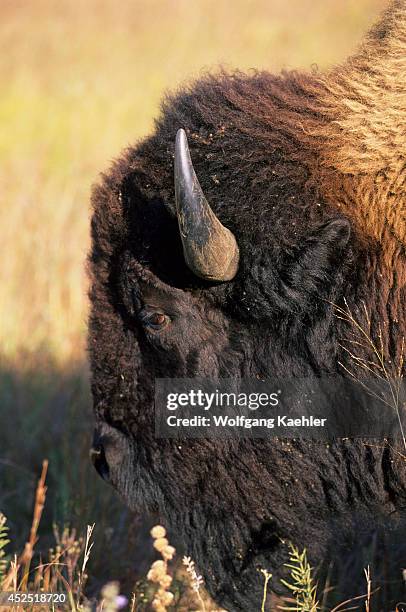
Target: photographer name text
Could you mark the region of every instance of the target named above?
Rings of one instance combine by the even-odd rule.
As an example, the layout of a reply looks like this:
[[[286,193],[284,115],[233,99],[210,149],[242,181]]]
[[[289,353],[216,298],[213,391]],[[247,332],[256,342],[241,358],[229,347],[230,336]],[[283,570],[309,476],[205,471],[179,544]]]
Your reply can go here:
[[[308,428],[314,428],[325,427],[328,418],[320,418],[312,416],[304,416],[296,418],[291,418],[286,415],[279,415],[274,418],[252,418],[241,415],[235,417],[225,416],[206,416],[198,415],[188,418],[178,417],[174,415],[169,415],[166,420],[168,427],[178,427],[201,428],[207,427],[242,428],[249,429],[258,427],[270,429],[295,427]]]

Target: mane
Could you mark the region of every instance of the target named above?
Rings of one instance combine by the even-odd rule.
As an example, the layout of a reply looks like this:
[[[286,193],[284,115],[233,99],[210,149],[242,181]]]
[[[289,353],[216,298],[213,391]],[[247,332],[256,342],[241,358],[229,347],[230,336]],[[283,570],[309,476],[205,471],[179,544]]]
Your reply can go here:
[[[398,171],[401,167],[400,162],[404,157],[404,150],[406,139],[406,0],[393,0],[380,19],[369,32],[356,54],[343,63],[327,73],[322,79],[325,90],[321,100],[325,107],[330,120],[326,136],[330,145],[324,151],[324,163],[346,174],[363,173],[369,174],[382,171]]]

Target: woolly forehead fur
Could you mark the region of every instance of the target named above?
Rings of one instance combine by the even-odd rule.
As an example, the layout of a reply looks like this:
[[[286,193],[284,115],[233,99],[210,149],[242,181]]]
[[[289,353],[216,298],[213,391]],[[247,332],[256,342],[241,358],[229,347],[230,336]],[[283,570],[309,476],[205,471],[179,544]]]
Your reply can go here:
[[[135,148],[129,148],[94,190],[93,240],[106,254],[128,238],[128,219],[125,205],[129,192],[136,198],[155,203],[155,219],[158,200],[168,207],[174,206],[173,171],[173,150],[176,131],[181,126],[187,130],[193,162],[201,184],[212,206],[224,224],[239,233],[238,239],[248,245],[263,242],[264,232],[271,243],[274,238],[294,244],[300,237],[301,228],[311,226],[327,215],[338,212],[350,217],[360,234],[386,243],[388,264],[393,262],[393,254],[406,239],[405,168],[406,116],[406,33],[405,0],[396,0],[374,27],[357,53],[346,62],[325,74],[307,74],[291,72],[276,76],[262,71],[248,75],[238,73],[209,76],[166,98],[153,135]]]

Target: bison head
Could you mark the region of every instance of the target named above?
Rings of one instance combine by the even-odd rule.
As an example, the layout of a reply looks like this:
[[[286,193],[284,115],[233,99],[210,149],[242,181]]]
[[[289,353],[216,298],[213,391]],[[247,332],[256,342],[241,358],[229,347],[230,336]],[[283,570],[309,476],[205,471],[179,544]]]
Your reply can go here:
[[[302,216],[293,221],[291,208],[281,236],[281,209],[272,211],[279,223],[268,221],[267,231],[260,244],[249,244],[243,226],[253,222],[234,202],[234,220],[228,219],[237,236],[221,223],[206,199],[193,167],[185,131],[179,128],[174,151],[174,196],[169,199],[144,198],[129,176],[122,184],[118,197],[127,236],[106,263],[102,280],[99,268],[101,252],[96,210],[94,221],[94,246],[91,262],[97,272],[93,278],[90,341],[93,369],[93,388],[98,425],[93,460],[100,473],[118,487],[130,503],[153,505],[161,479],[152,477],[150,471],[155,464],[150,453],[167,452],[166,443],[154,439],[154,380],[158,377],[239,377],[301,376],[335,371],[336,346],[332,340],[334,332],[332,305],[342,291],[343,278],[351,260],[350,232],[348,220],[330,211],[310,220],[302,203]],[[228,202],[227,185],[216,186],[216,198]],[[257,233],[252,226],[246,234]],[[159,471],[165,462],[158,460]]]

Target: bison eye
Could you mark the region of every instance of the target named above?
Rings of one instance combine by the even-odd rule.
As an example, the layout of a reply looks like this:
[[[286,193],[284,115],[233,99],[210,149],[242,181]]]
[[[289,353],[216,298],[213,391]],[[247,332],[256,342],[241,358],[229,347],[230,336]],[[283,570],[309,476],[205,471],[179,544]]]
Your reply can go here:
[[[168,316],[161,312],[151,311],[145,311],[141,313],[141,320],[143,327],[155,330],[159,330],[163,328],[167,325],[170,320]]]

